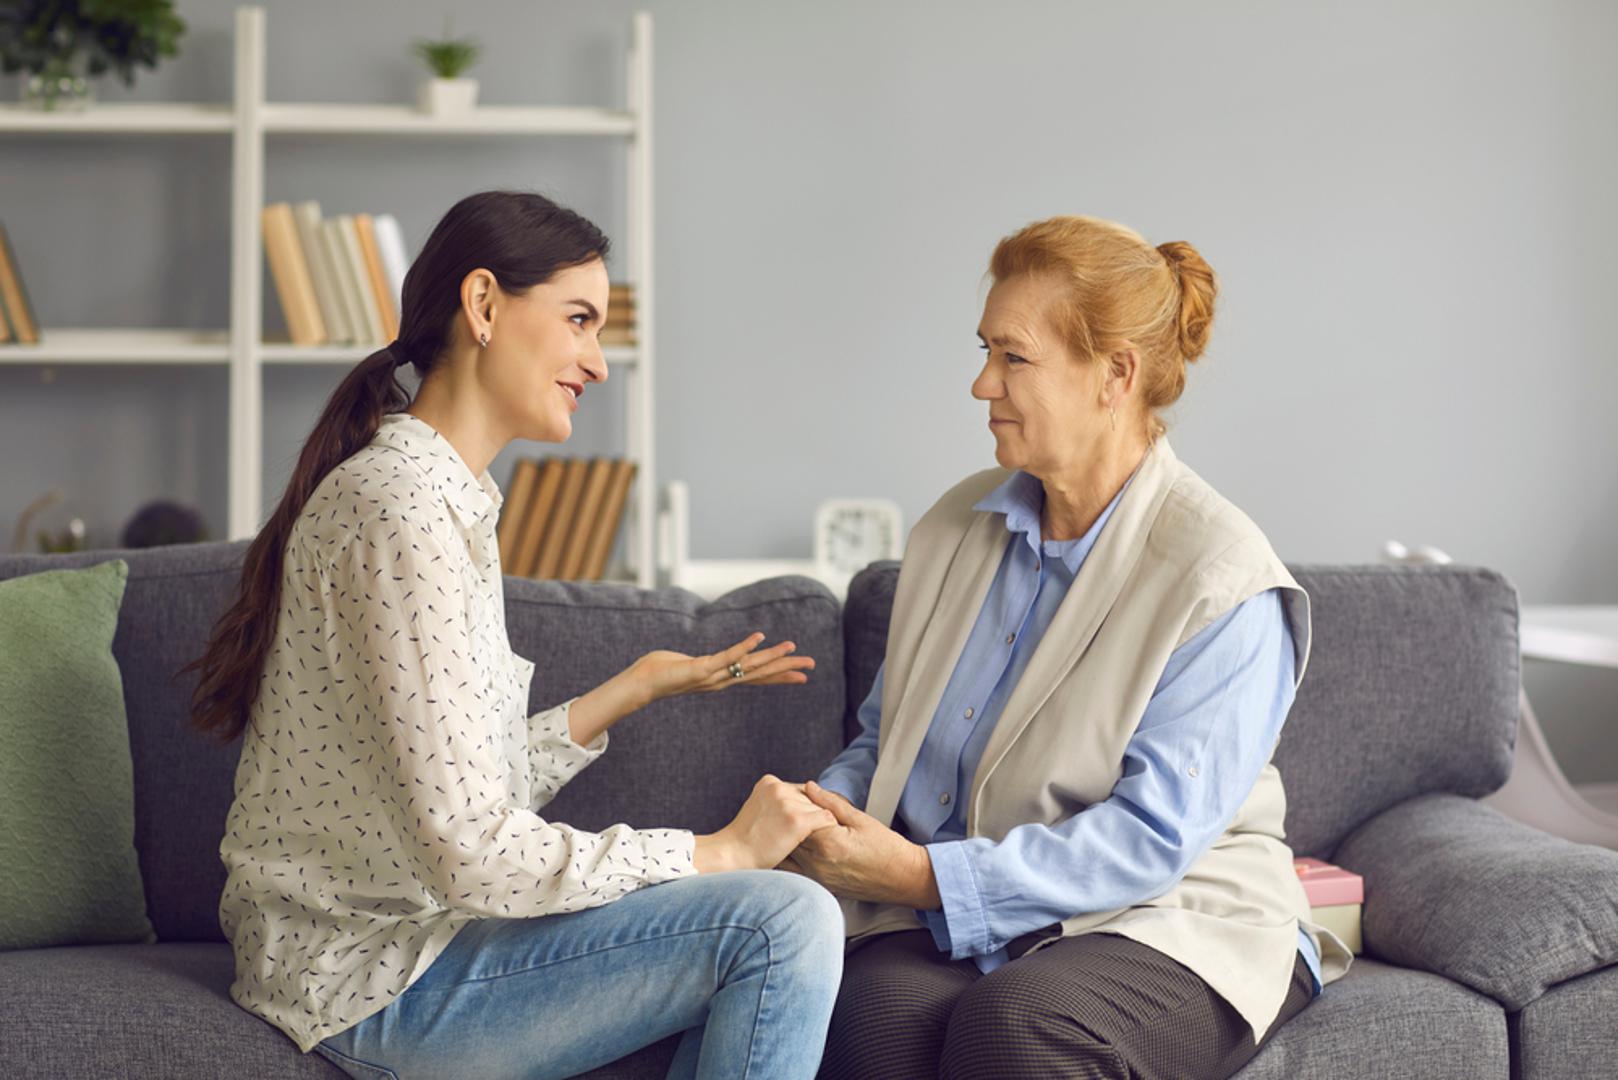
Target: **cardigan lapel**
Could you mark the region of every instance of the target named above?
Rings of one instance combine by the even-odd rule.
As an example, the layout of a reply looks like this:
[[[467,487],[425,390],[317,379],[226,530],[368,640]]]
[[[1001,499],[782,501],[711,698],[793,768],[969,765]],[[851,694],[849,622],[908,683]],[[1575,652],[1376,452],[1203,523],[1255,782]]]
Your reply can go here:
[[[880,725],[878,762],[869,791],[866,812],[886,824],[891,824],[902,791],[934,715],[1013,536],[1003,528],[1001,515],[977,512],[966,531],[945,576],[938,602],[922,631],[910,671],[892,718]]]
[[[974,835],[983,785],[995,766],[1061,682],[1080,660],[1143,554],[1146,538],[1178,473],[1177,460],[1165,436],[1160,435],[1089,553],[1008,700],[986,744],[972,782],[967,823],[968,835]]]

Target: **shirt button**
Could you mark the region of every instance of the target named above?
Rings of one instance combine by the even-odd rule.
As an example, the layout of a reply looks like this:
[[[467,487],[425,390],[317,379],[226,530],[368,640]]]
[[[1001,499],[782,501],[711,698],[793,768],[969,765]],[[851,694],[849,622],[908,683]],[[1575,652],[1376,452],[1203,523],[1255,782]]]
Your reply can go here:
[[[1188,768],[1187,772],[1189,776],[1194,778],[1198,776],[1199,769],[1194,765]]]
[[[974,709],[970,707],[966,708],[964,715],[967,720],[973,719],[974,713]]]
[[[1016,635],[1014,634],[1008,634],[1005,640],[1006,644],[1010,645],[1014,643]]]
[[[1036,571],[1040,571],[1042,568],[1042,562],[1037,560],[1034,567]]]
[[[939,800],[941,805],[947,806],[951,800],[950,794],[948,792],[941,794]]]

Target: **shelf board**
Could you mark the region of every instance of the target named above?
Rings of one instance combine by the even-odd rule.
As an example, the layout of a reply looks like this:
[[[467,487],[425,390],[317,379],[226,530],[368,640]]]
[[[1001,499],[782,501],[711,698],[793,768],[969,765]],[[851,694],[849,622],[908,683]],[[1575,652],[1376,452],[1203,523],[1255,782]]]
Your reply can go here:
[[[18,105],[0,105],[0,132],[63,134],[182,134],[227,133],[234,129],[234,112],[230,105],[168,103],[97,105],[80,110],[47,111]]]
[[[626,111],[584,107],[486,105],[457,115],[430,115],[408,105],[360,105],[265,103],[260,114],[266,134],[311,134],[410,135],[457,137],[487,135],[634,135],[637,126],[635,115]]]
[[[349,366],[359,362],[381,347],[385,343],[300,346],[282,342],[271,342],[260,345],[260,357],[264,364],[328,364]],[[609,366],[632,366],[636,361],[636,349],[632,346],[608,346],[602,349]]]
[[[129,364],[169,363],[224,364],[229,362],[230,351],[227,332],[184,329],[63,329],[45,328],[38,344],[0,343],[0,363],[19,364],[62,363]]]

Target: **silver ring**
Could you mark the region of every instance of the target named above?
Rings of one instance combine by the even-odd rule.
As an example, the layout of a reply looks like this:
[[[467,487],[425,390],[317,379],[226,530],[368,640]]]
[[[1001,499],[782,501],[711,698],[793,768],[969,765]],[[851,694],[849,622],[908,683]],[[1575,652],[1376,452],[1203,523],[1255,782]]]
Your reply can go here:
[[[745,672],[742,666],[739,662],[733,662],[729,667],[729,672],[734,679],[740,679],[745,676]]]

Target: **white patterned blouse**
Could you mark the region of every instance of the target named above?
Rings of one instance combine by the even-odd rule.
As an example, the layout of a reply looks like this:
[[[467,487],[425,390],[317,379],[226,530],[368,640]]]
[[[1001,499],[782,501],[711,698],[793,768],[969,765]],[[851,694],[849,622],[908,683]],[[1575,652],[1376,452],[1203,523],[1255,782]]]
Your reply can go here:
[[[486,469],[478,478],[436,429],[409,413],[386,414],[373,440],[326,476],[308,500],[284,549],[279,618],[242,748],[221,856],[229,872],[218,913],[236,954],[232,999],[286,1032],[304,1051],[385,1007],[423,973],[463,925],[474,919],[532,917],[599,906],[646,885],[694,874],[691,832],[615,825],[597,834],[546,821],[538,813],[566,782],[606,750],[606,733],[584,748],[569,737],[568,703],[526,716],[533,662],[513,654],[506,631],[495,522],[503,498]]]

